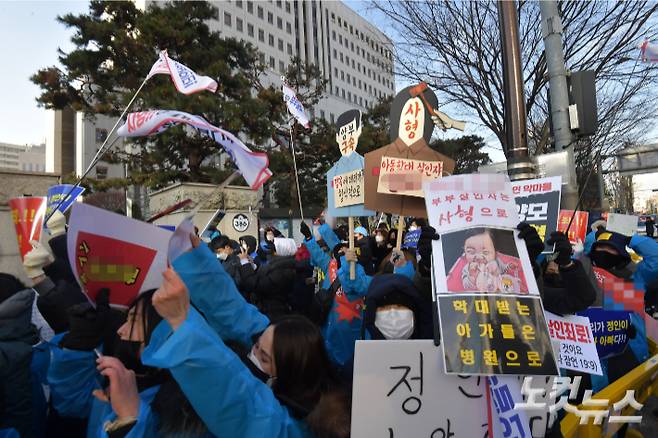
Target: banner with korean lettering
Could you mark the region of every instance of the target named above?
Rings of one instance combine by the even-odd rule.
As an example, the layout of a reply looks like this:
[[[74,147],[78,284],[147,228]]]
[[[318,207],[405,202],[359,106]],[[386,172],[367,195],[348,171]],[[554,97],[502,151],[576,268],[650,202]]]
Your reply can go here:
[[[430,224],[439,232],[441,238],[433,243],[433,274],[436,280],[443,349],[447,373],[466,374],[519,374],[552,375],[557,371],[537,286],[524,242],[518,238],[518,232],[515,228],[519,221],[511,185],[506,175],[492,174],[478,174],[447,177],[424,184],[425,200]]]
[[[560,368],[592,374],[603,375],[601,366],[595,342],[590,326],[590,322],[587,317],[579,316],[566,316],[562,317],[546,311],[545,315],[548,323],[549,333],[558,362]]]
[[[605,310],[601,308],[591,307],[583,311],[576,314],[589,318],[590,326],[598,354],[599,358],[603,359],[621,354],[626,348],[629,340],[628,331],[631,325],[631,312],[623,310]]]
[[[351,217],[373,216],[377,213],[364,207],[364,157],[354,151],[347,155],[343,155],[327,173],[326,177],[327,191],[327,213],[333,217]],[[343,182],[350,180],[347,186],[343,185]],[[336,188],[336,184],[340,185],[340,193]],[[351,175],[351,178],[346,178]]]
[[[59,204],[59,211],[65,213],[75,200],[84,193],[85,189],[84,187],[76,186],[69,184],[58,184],[60,185],[51,186],[47,192],[47,200],[46,217],[49,217],[53,209],[57,208]]]
[[[30,241],[39,241],[43,227],[43,221],[45,216],[46,206],[46,197],[20,197],[9,200],[8,204],[10,208],[16,233],[19,251],[22,259],[32,248]]]
[[[384,341],[356,341],[353,379],[351,438],[385,437],[390,438],[427,437],[486,437],[489,429],[488,417],[491,412],[487,400],[485,378],[477,376],[453,376],[445,374],[439,348],[430,340],[415,340],[399,341],[388,340]]]
[[[364,200],[363,183],[364,180],[363,169],[359,169],[334,176],[332,182],[334,197],[334,204],[337,208],[360,204],[363,204]]]
[[[584,243],[588,230],[589,213],[585,211],[577,211],[569,228],[569,223],[574,212],[573,210],[560,210],[558,221],[558,231],[566,233],[572,245],[579,245]]]
[[[443,163],[439,161],[429,161],[409,159],[397,157],[382,156],[377,189],[378,193],[419,197],[424,197],[422,186],[424,182],[433,180],[442,176],[443,170]]]
[[[560,209],[561,189],[561,176],[552,177],[512,182],[512,188],[517,206],[519,215],[520,222],[526,222],[534,227],[543,241],[550,237],[551,233],[557,230],[558,218]],[[546,245],[544,253],[553,253],[553,245]]]
[[[107,288],[111,289],[110,304],[122,307],[128,307],[140,293],[150,289],[158,288],[162,282],[162,274],[167,268],[167,255],[171,232],[153,225],[85,204],[73,203],[67,236],[67,250],[70,263],[77,281],[90,300],[94,301],[100,289]]]

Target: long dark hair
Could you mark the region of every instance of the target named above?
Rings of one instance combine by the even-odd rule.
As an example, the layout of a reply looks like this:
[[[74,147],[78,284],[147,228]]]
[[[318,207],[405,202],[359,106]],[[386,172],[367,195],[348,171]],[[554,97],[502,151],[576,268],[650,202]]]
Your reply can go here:
[[[336,381],[334,373],[326,351],[323,338],[318,327],[305,317],[297,315],[289,315],[273,323],[274,328],[273,339],[273,353],[276,370],[276,377],[272,386],[273,392],[282,403],[288,407],[292,415],[299,418],[304,417],[313,410],[324,392]]]

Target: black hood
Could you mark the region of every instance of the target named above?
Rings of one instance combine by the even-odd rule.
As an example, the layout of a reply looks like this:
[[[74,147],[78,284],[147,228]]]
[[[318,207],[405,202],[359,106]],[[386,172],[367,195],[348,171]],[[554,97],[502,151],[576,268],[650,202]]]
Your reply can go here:
[[[375,324],[376,312],[379,307],[392,304],[400,304],[410,308],[414,313],[414,331],[410,339],[433,339],[431,308],[432,302],[422,298],[410,279],[402,275],[396,274],[376,275],[371,282],[365,302],[365,309],[363,327],[368,330],[373,340],[385,339]],[[362,338],[366,335],[362,329]]]

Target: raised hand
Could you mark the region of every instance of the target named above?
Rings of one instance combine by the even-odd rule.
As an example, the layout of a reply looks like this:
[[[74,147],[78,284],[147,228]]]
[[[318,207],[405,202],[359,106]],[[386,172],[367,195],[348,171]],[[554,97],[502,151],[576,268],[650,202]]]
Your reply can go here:
[[[179,275],[170,267],[163,274],[163,282],[159,289],[153,294],[152,302],[158,313],[169,323],[173,330],[176,330],[185,320],[189,311],[190,303],[189,295],[186,287]]]

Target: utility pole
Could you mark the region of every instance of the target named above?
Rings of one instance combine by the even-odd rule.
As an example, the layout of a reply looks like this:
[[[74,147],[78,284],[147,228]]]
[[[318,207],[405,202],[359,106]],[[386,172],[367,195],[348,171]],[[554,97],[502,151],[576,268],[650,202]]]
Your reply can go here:
[[[535,178],[534,167],[529,156],[527,142],[527,133],[525,100],[523,88],[523,76],[521,66],[521,59],[516,2],[512,1],[499,0],[497,4],[499,17],[499,24],[501,36],[503,68],[506,142],[505,152],[507,159],[507,167],[510,180],[517,180]]]
[[[562,200],[562,208],[574,210],[577,206],[578,200],[578,193],[573,144],[574,137],[571,131],[569,115],[569,92],[563,51],[562,38],[563,29],[558,10],[557,0],[544,0],[539,2],[542,26],[542,32],[545,48],[545,55],[549,82],[552,128],[556,151],[566,150],[568,158],[569,181],[563,181]]]

